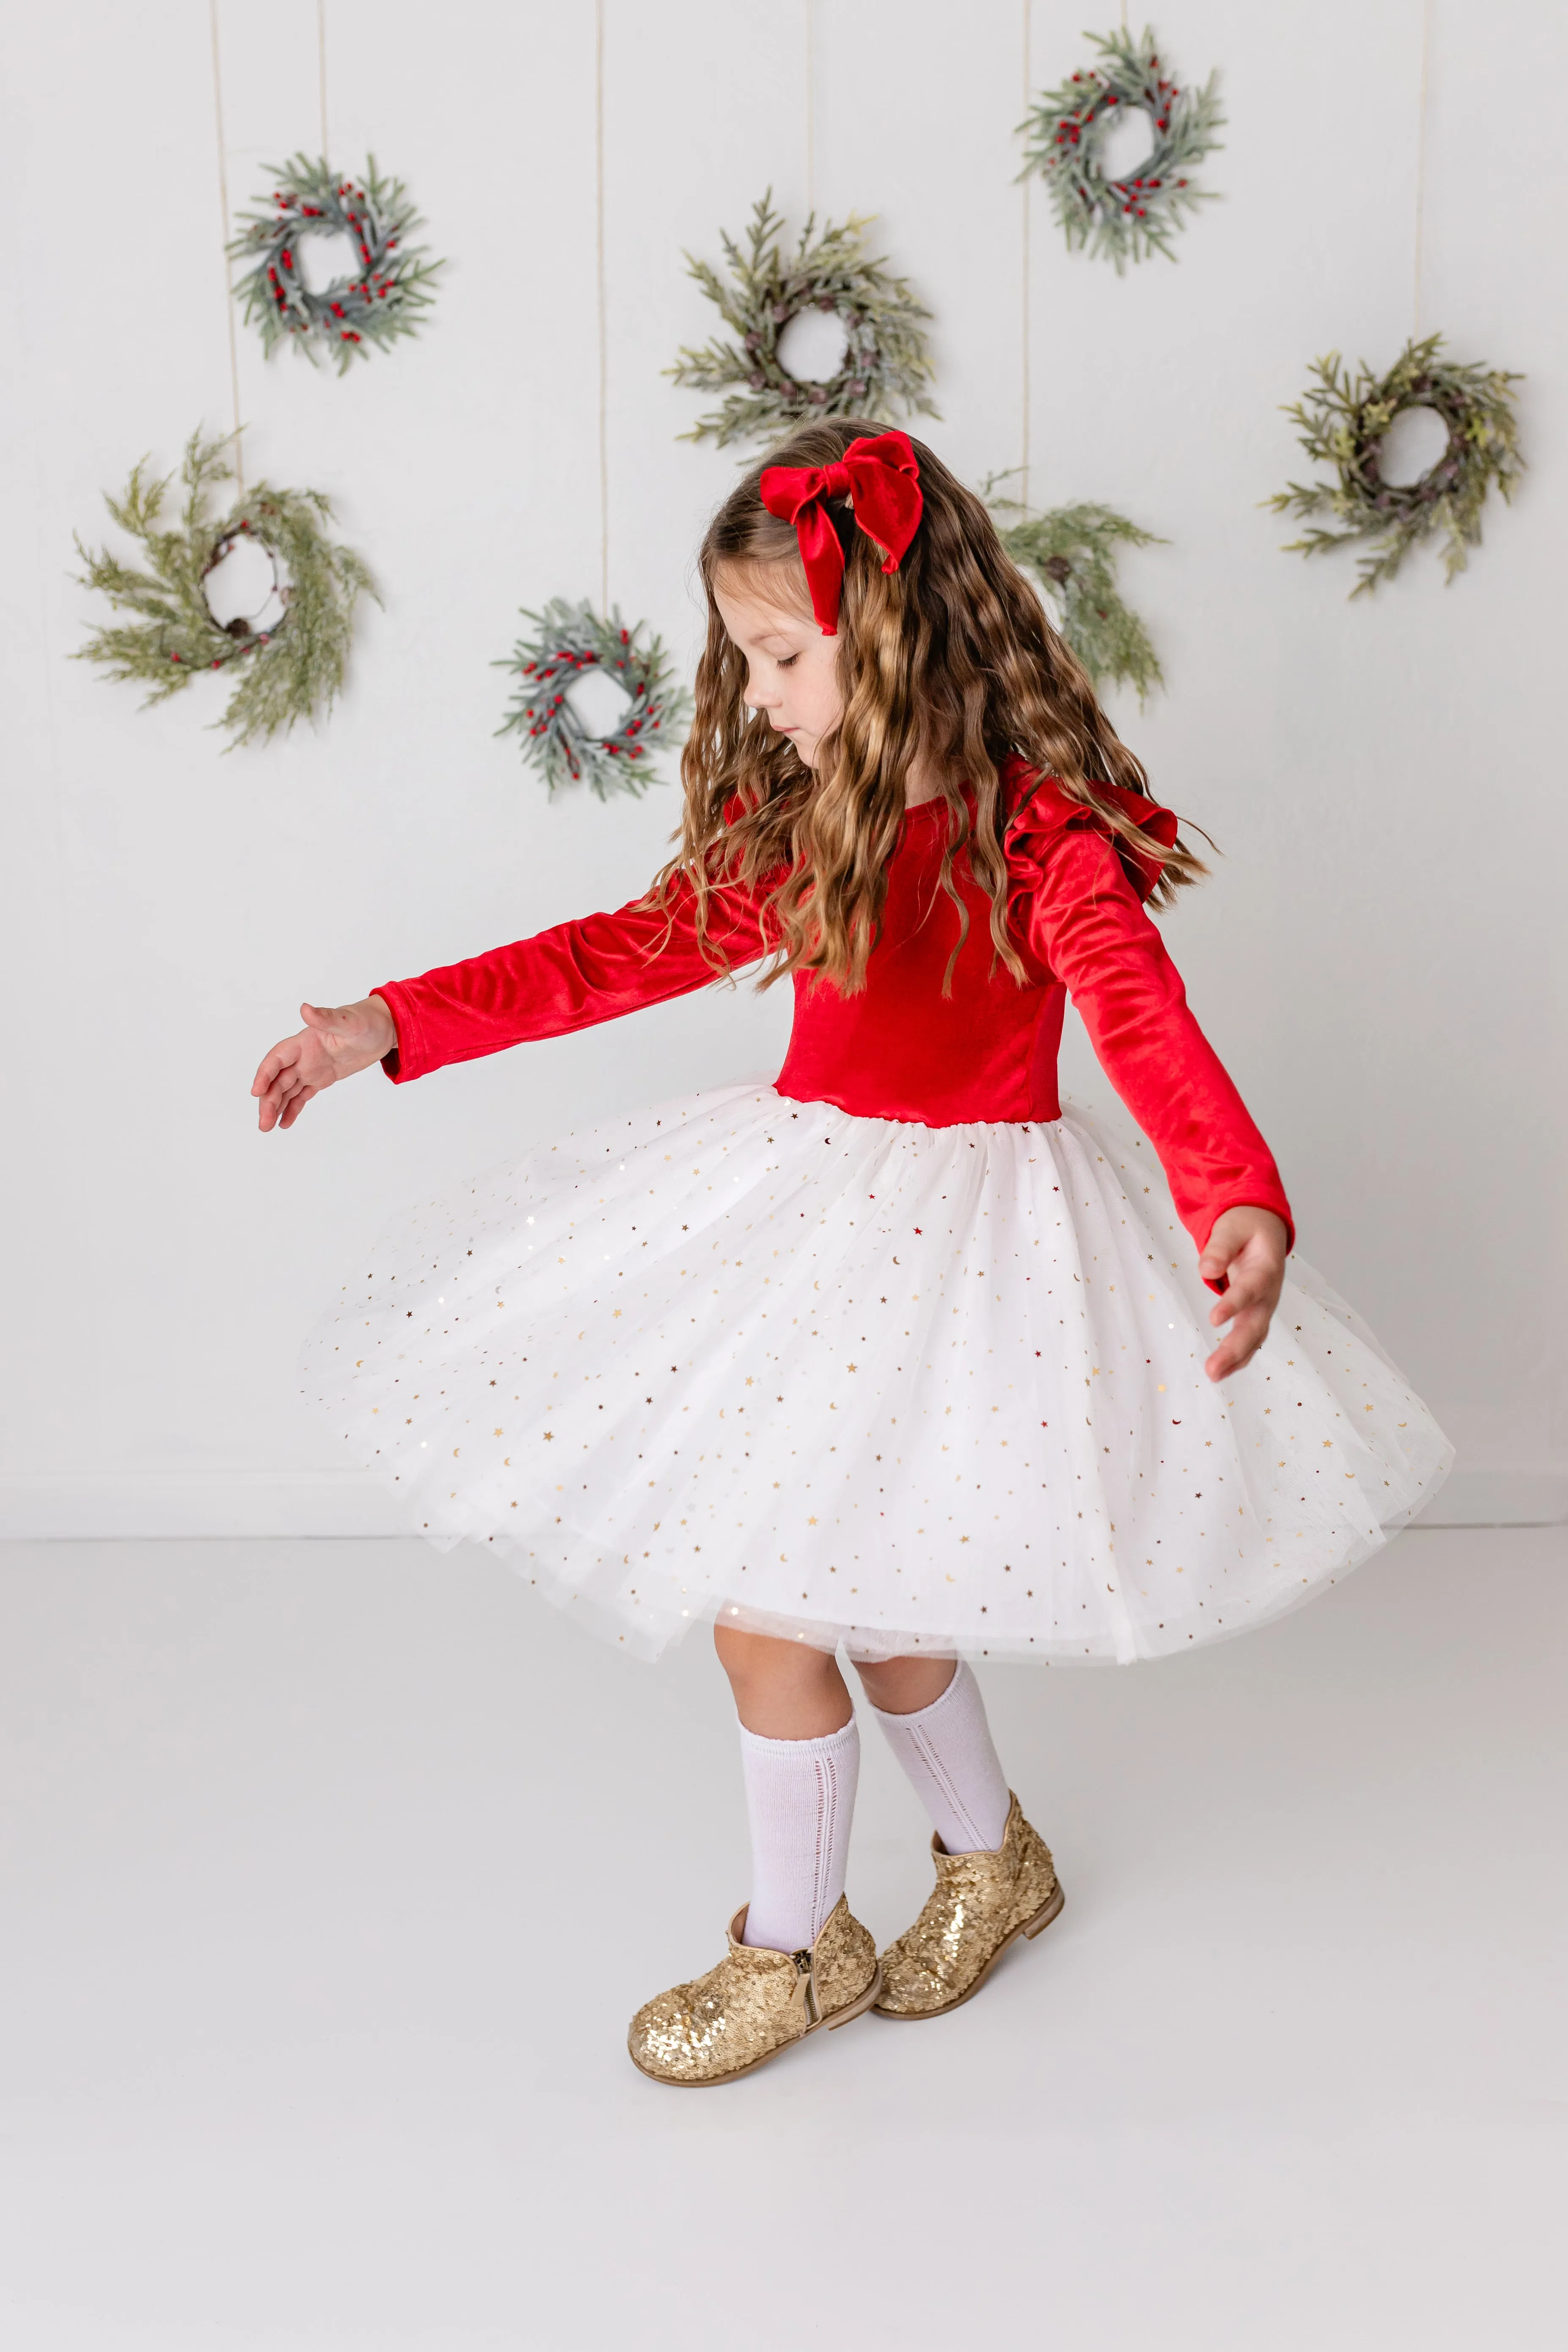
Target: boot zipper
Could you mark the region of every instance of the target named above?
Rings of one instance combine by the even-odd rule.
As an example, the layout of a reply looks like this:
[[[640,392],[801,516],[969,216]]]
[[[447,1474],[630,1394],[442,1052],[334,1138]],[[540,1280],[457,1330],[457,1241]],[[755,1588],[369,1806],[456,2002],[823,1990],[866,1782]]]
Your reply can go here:
[[[820,2022],[821,2013],[815,1979],[815,1970],[812,1952],[808,1948],[791,1955],[797,1975],[795,1993],[801,2000],[809,2026]]]

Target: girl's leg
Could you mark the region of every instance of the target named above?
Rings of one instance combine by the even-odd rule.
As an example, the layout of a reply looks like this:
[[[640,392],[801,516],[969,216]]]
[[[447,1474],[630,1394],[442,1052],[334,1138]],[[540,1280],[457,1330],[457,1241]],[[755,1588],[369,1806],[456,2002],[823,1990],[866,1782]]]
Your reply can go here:
[[[1005,1951],[1020,1937],[1032,1938],[1060,1912],[1063,1901],[1050,1853],[1009,1790],[993,1746],[978,1687],[967,1664],[904,1656],[879,1663],[857,1663],[878,1720],[933,1822],[935,1885],[915,1922],[882,1952],[879,2014],[909,2020],[935,2018],[973,1997]]]
[[[737,1706],[752,1853],[752,1885],[743,1937],[745,1945],[794,1953],[811,1948],[843,1894],[858,1767],[858,1736],[848,1690],[831,1655],[810,1645],[720,1627],[715,1628],[715,1647],[730,1680]]]
[[[805,1644],[716,1628],[716,1644],[736,1696],[753,1854],[751,1903],[730,1922],[730,1947],[715,1968],[647,2001],[631,2021],[627,2046],[641,2072],[665,2084],[696,2086],[727,2083],[760,2065],[819,2028],[836,2029],[864,2014],[879,1999],[883,1985],[874,1939],[844,1900],[845,1864],[858,1774],[858,1735],[849,1696],[832,1657]]]
[[[942,1847],[950,1853],[999,1851],[1005,1836],[1012,1798],[991,1738],[979,1686],[966,1662],[902,1655],[884,1662],[858,1664],[858,1670],[878,1720],[900,1765],[925,1806]]]

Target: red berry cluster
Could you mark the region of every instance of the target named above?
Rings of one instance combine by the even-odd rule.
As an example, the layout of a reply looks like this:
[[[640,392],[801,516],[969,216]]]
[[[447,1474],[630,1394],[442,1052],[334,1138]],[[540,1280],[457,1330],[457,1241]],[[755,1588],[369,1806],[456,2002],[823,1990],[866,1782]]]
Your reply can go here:
[[[1087,95],[1078,112],[1064,118],[1056,133],[1057,144],[1079,145],[1082,130],[1089,127],[1093,120],[1097,98],[1102,88],[1099,76],[1093,73],[1075,72],[1071,78],[1073,84],[1089,83],[1093,95]]]

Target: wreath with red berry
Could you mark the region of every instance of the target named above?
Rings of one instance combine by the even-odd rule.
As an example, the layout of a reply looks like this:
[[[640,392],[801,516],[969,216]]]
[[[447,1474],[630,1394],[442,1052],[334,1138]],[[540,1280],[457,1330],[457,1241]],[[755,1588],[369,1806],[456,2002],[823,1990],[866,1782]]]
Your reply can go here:
[[[1092,257],[1110,259],[1120,275],[1128,261],[1140,262],[1158,252],[1173,260],[1173,234],[1214,192],[1200,188],[1193,178],[1194,168],[1220,143],[1215,134],[1224,122],[1214,74],[1201,89],[1183,89],[1161,59],[1148,27],[1137,40],[1125,31],[1087,36],[1100,52],[1100,61],[1038,98],[1019,130],[1026,143],[1024,177],[1037,172],[1045,180],[1069,249],[1087,249]],[[1109,175],[1100,150],[1105,130],[1132,109],[1147,114],[1153,145],[1134,171],[1120,178]]]
[[[145,458],[133,467],[123,497],[105,496],[110,517],[140,546],[145,568],[132,568],[108,551],[76,546],[87,567],[81,582],[133,618],[96,629],[76,656],[100,665],[117,679],[147,686],[146,706],[164,700],[209,670],[240,672],[221,720],[237,745],[325,715],[344,684],[355,604],[362,592],[379,601],[369,570],[358,555],[327,536],[331,508],[324,495],[257,482],[219,517],[208,511],[212,492],[233,475],[224,439],[205,440],[198,432],[187,445],[180,476],[184,493],[177,522],[166,528],[163,510],[172,478],[149,478]],[[257,611],[219,623],[208,601],[207,579],[242,539],[254,542],[270,558],[271,589]]]
[[[277,184],[271,206],[240,215],[246,227],[228,247],[231,257],[253,263],[234,289],[247,320],[258,328],[268,354],[281,342],[291,341],[314,362],[325,348],[343,373],[353,359],[416,332],[432,299],[429,285],[443,265],[405,240],[422,224],[401,182],[381,177],[372,156],[362,181],[338,177],[323,159],[314,163],[301,152],[274,173]],[[301,257],[309,241],[331,236],[347,240],[358,259],[318,291],[306,284]]]
[[[539,627],[498,666],[512,671],[518,681],[510,709],[498,733],[517,732],[524,758],[542,771],[550,793],[585,782],[602,801],[616,791],[640,795],[655,780],[650,764],[659,748],[679,740],[692,705],[677,680],[658,635],[641,645],[642,625],[626,628],[617,607],[602,618],[588,603],[552,599],[541,612],[523,612]],[[626,709],[609,732],[595,733],[573,700],[571,690],[576,680],[596,670],[625,690]]]

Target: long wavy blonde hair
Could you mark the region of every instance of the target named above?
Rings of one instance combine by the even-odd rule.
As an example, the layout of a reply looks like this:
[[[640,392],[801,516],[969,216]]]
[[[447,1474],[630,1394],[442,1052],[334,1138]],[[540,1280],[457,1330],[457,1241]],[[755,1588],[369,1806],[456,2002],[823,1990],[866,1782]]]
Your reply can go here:
[[[713,591],[727,579],[784,608],[811,612],[795,531],[763,507],[757,464],[719,508],[700,546],[700,566],[708,601],[708,636],[695,678],[695,718],[681,761],[685,803],[679,845],[647,896],[666,911],[683,878],[694,890],[699,936],[718,971],[730,966],[707,929],[710,891],[731,882],[762,893],[773,956],[760,986],[795,971],[820,974],[846,995],[859,992],[882,916],[889,867],[905,812],[904,775],[921,754],[939,767],[950,814],[941,885],[957,907],[961,924],[943,992],[970,923],[952,870],[959,854],[991,900],[990,932],[996,959],[1021,982],[1025,969],[1008,932],[1003,762],[1016,754],[1131,842],[1139,825],[1104,788],[1109,783],[1148,796],[1144,770],[1105,718],[1085,670],[1048,621],[1037,594],[1005,551],[989,512],[924,444],[914,442],[924,506],[921,525],[897,572],[883,572],[880,548],[855,525],[846,499],[826,504],[846,558],[836,663],[843,716],[819,744],[815,771],[745,698],[746,662],[723,628]],[[763,462],[809,467],[837,463],[853,440],[883,429],[873,423],[826,419],[800,428]],[[1154,896],[1163,904],[1206,869],[1181,843],[1169,852]]]

